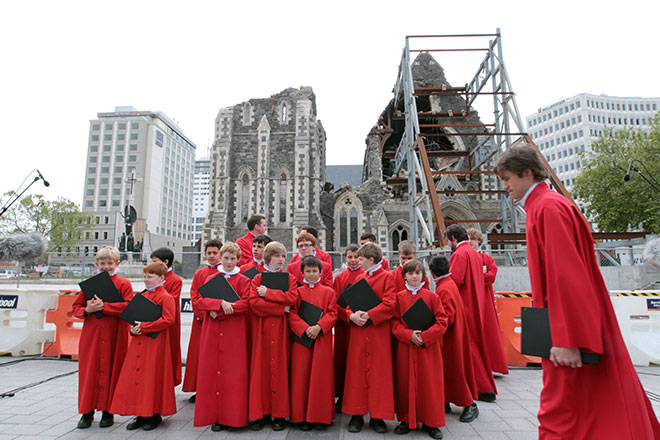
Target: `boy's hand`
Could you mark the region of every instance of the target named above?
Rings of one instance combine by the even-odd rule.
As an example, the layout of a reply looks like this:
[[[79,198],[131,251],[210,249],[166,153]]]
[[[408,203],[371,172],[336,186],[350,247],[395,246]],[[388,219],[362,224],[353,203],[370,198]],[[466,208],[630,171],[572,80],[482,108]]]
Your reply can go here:
[[[267,287],[262,285],[261,285],[257,287],[257,291],[258,293],[262,298],[265,297],[267,291]]]
[[[209,311],[209,315],[212,319],[216,319],[218,316],[218,312],[216,311]]]
[[[550,355],[549,360],[553,362],[554,366],[565,366],[573,368],[580,368],[582,365],[580,350],[577,348],[552,347],[550,351]]]
[[[413,331],[413,333],[411,335],[411,341],[414,345],[419,346],[425,345],[424,344],[424,343],[421,336],[421,331],[417,330],[418,331]]]
[[[92,299],[87,301],[87,305],[85,309],[85,311],[89,314],[97,312],[102,311],[104,307],[104,303],[96,294]]]
[[[135,325],[131,326],[130,332],[135,335],[139,335],[143,333],[142,332],[140,326],[141,322],[137,321],[136,320]]]
[[[222,309],[225,315],[229,315],[233,314],[234,310],[232,306],[232,303],[226,302],[228,301],[223,300],[221,304]]]
[[[284,306],[284,311],[285,313],[289,313],[290,311],[290,306],[286,305],[288,306]]]
[[[368,315],[364,312],[360,311],[356,312],[355,312],[350,315],[349,320],[356,325],[360,327],[364,326],[368,319]],[[364,316],[367,315],[367,317]]]
[[[321,328],[317,323],[316,325],[308,327],[305,332],[305,333],[310,339],[315,340],[318,336],[321,330]]]

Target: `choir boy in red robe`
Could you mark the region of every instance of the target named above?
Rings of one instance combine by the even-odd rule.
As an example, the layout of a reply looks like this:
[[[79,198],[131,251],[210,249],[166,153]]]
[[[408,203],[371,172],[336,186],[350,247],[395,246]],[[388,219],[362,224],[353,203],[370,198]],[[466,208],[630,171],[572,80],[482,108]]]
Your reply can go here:
[[[402,240],[398,246],[398,251],[399,265],[395,269],[391,271],[392,282],[394,291],[398,292],[405,289],[405,280],[402,271],[403,266],[409,261],[416,259],[416,249],[414,243],[408,240]],[[426,289],[430,289],[428,279],[425,274],[423,281],[423,287]]]
[[[243,236],[236,240],[236,244],[240,247],[242,256],[238,265],[239,267],[251,261],[251,252],[254,238],[257,236],[266,234],[268,229],[266,217],[260,214],[253,214],[248,219],[247,224],[248,232]]]
[[[130,281],[117,275],[120,258],[118,250],[112,247],[102,247],[96,255],[96,265],[98,270],[108,272],[115,286],[126,302],[106,303],[96,296],[91,300],[87,300],[81,291],[72,306],[72,315],[85,320],[79,342],[79,377],[78,410],[82,415],[77,427],[81,429],[89,428],[92,424],[95,410],[103,411],[99,427],[110,427],[114,422],[113,414],[109,412],[112,399],[128,346],[128,324],[117,318],[134,295]],[[94,314],[100,311],[104,314],[99,318]]]
[[[337,317],[337,307],[334,289],[321,284],[321,275],[322,263],[316,256],[306,256],[299,262],[304,275],[303,286],[298,287],[298,297],[297,302],[288,315],[289,323],[292,332],[300,337],[306,336],[315,342],[311,349],[299,343],[292,343],[291,360],[291,423],[300,423],[302,431],[317,430],[325,430],[335,417],[332,347],[332,330]],[[324,309],[317,324],[311,326],[297,314],[302,300]]]
[[[348,334],[349,330],[347,309],[337,305],[338,317],[335,325],[334,336],[334,350],[335,396],[337,397],[336,410],[340,412],[342,405],[342,400],[346,367],[346,360],[348,344]],[[345,267],[344,271],[337,275],[334,280],[333,285],[337,300],[349,284],[355,284],[364,272],[360,264],[358,254],[359,245],[355,244],[349,244],[345,251]]]
[[[316,238],[312,235],[306,232],[302,232],[295,241],[298,248],[300,257],[304,258],[308,256],[313,256],[316,243]],[[331,264],[323,262],[323,267],[321,273],[321,283],[329,288],[333,288],[332,268]],[[300,261],[299,259],[297,263],[290,263],[287,268],[288,272],[295,277],[297,283],[299,284],[303,283],[304,276],[301,270]]]
[[[190,292],[192,305],[194,314],[187,354],[187,358],[184,378],[183,382],[182,391],[187,392],[195,392],[196,388],[198,367],[199,347],[203,320],[206,315],[205,311],[197,310],[197,302],[203,297],[198,293],[198,288],[203,285],[210,275],[217,274],[217,267],[220,263],[220,251],[222,244],[219,240],[211,239],[204,246],[205,251],[206,265],[195,273],[192,283]],[[188,401],[195,402],[196,396],[192,395]]]
[[[460,417],[461,422],[469,423],[478,417],[479,411],[476,403],[477,391],[472,361],[469,332],[462,301],[457,287],[449,274],[449,263],[445,257],[435,256],[429,261],[429,268],[434,279],[435,287],[435,292],[441,299],[448,321],[448,326],[442,338],[442,346],[445,387],[445,413],[451,413],[451,407],[450,402],[464,408]]]
[[[167,266],[162,263],[151,263],[144,268],[144,282],[146,289],[141,295],[163,308],[161,318],[151,322],[137,322],[129,329],[132,339],[119,378],[117,387],[111,405],[111,412],[123,415],[133,415],[137,416],[126,426],[127,431],[141,428],[147,432],[159,426],[163,416],[173,415],[177,412],[175,397],[173,372],[171,366],[170,340],[168,331],[174,323],[175,306],[173,297],[164,289]],[[155,338],[148,336],[150,332],[158,332]]]
[[[165,280],[164,288],[173,298],[175,302],[175,323],[168,331],[170,338],[170,346],[174,376],[174,382],[175,386],[179,385],[182,380],[182,365],[180,339],[180,299],[182,288],[182,279],[174,273],[172,269],[174,254],[172,250],[166,247],[161,247],[152,252],[151,256],[152,262],[161,262],[167,265],[168,271]]]
[[[272,416],[272,430],[279,431],[285,429],[285,419],[290,416],[289,382],[290,334],[287,315],[297,300],[297,285],[294,277],[288,273],[289,285],[287,292],[268,288],[261,283],[262,274],[258,274],[252,279],[249,302],[251,316],[250,323],[251,350],[250,363],[249,396],[249,419],[254,420],[249,428],[256,431],[262,429]],[[266,272],[281,272],[287,257],[286,248],[281,243],[273,241],[266,246],[264,253]]]
[[[377,244],[378,244],[377,241],[376,237],[373,233],[369,232],[366,232],[361,235],[360,240],[360,246],[364,245],[365,243],[370,242]],[[388,271],[390,270],[389,261],[383,258],[380,263],[385,270]]]
[[[471,247],[468,241],[467,233],[463,227],[457,224],[451,224],[446,231],[446,237],[453,251],[450,260],[450,269],[451,277],[458,287],[465,309],[471,340],[471,348],[478,393],[478,400],[489,402],[495,402],[497,392],[489,356],[484,318],[487,308],[492,306],[490,300],[486,301],[484,292],[483,260],[480,254]]]
[[[425,269],[420,260],[410,260],[403,266],[402,273],[405,279],[404,289],[396,293],[394,316],[391,321],[392,332],[398,341],[396,353],[396,407],[397,419],[401,422],[395,429],[394,433],[400,435],[408,433],[422,423],[422,428],[431,438],[440,439],[444,436],[438,427],[445,426],[444,405],[444,396],[443,359],[441,346],[442,336],[447,327],[447,318],[440,297],[424,287]],[[427,330],[410,330],[402,316],[420,297],[434,315],[435,321]]]
[[[266,235],[259,235],[254,238],[252,246],[252,261],[240,266],[240,273],[243,273],[249,270],[253,267],[256,267],[259,272],[263,272],[265,270],[264,267],[265,262],[263,258],[264,249],[266,245],[272,241],[270,237]]]
[[[483,242],[483,235],[477,228],[469,228],[467,231],[470,246],[474,249],[481,255],[483,262],[484,283],[485,287],[484,293],[486,306],[483,310],[484,314],[483,318],[483,322],[485,329],[486,343],[493,372],[504,374],[509,374],[508,366],[502,340],[502,336],[495,304],[495,299],[493,285],[495,281],[497,273],[497,266],[493,257],[479,250]]]
[[[368,311],[347,309],[350,325],[346,372],[342,411],[352,416],[348,425],[349,432],[360,432],[364,423],[363,414],[370,413],[370,427],[379,434],[387,431],[384,419],[394,419],[394,407],[391,334],[389,321],[393,314],[394,296],[390,283],[390,274],[382,266],[382,250],[376,243],[365,243],[358,251],[359,260],[364,272],[363,277],[382,301],[379,305]],[[371,320],[371,324],[365,327],[367,320]]]
[[[332,270],[332,266],[333,268],[332,257],[328,253],[322,250],[317,246],[316,246],[312,255],[317,257],[323,262],[328,264]],[[319,240],[318,237],[318,230],[311,226],[306,226],[301,229],[301,232],[307,232],[315,237],[317,245]],[[293,254],[290,264],[299,263],[301,258],[301,254]]]
[[[570,200],[549,188],[544,181],[549,176],[537,150],[522,140],[515,143],[500,155],[494,169],[495,174],[502,180],[504,189],[523,206],[526,212],[526,233],[530,278],[535,307],[547,307],[553,346],[548,359],[543,359],[543,388],[540,396],[539,439],[660,439],[660,425],[636,373],[623,340],[611,302],[597,262],[591,230],[579,209]],[[600,353],[600,363],[596,365],[582,365],[581,352]]]
[[[239,273],[239,269],[236,265],[240,258],[240,248],[234,243],[228,242],[220,249],[221,263],[218,267],[218,273],[209,276],[206,282],[217,276],[224,276],[241,299],[233,303],[223,300],[202,297],[197,304],[198,310],[206,312],[202,327],[197,384],[197,394],[194,418],[194,426],[202,426],[211,425],[212,431],[229,430],[247,426],[248,422],[248,377],[249,367],[248,362],[247,325],[248,299],[250,288],[250,279]]]

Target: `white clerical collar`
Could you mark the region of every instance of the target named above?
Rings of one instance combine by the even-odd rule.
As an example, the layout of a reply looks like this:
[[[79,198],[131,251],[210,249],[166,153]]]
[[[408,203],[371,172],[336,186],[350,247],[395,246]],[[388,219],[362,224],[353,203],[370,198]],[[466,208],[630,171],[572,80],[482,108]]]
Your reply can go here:
[[[446,274],[441,276],[433,279],[434,283],[438,283],[441,280],[450,276],[451,274],[452,273],[448,273]]]
[[[280,269],[272,270],[271,270],[267,264],[263,264],[265,265],[263,266],[266,271],[271,273],[280,272],[281,272],[281,267]]]
[[[310,288],[314,288],[317,283],[319,283],[320,279],[320,276],[316,281],[312,282],[307,281],[307,279],[303,279],[303,283],[308,284]]]
[[[240,268],[237,266],[234,267],[234,269],[228,272],[224,270],[222,265],[219,265],[218,267],[218,271],[221,273],[225,274],[225,278],[228,278],[239,273],[240,273]]]
[[[263,265],[264,263],[264,259],[262,259],[260,260],[253,257],[253,261],[258,265]]]
[[[212,265],[213,264],[211,264],[207,261],[206,260],[205,264],[210,267],[213,268],[215,268],[220,265],[220,262],[217,263]]]
[[[109,274],[111,277],[117,275],[119,271],[119,266],[118,266],[110,273]]]
[[[379,269],[382,268],[382,259],[381,261],[365,271],[369,276],[373,276],[373,273]]]
[[[349,265],[345,264],[347,266],[345,267],[351,270],[351,271],[355,271],[361,268],[361,266],[359,265],[354,268],[351,268]]]
[[[170,268],[168,268],[168,272],[171,272],[173,270],[170,266]]]
[[[527,199],[530,194],[534,189],[537,186],[543,182],[537,182],[530,186],[530,187],[522,198],[519,202],[522,207],[524,208],[525,203]]]
[[[417,287],[413,287],[409,285],[407,281],[404,282],[407,289],[411,291],[411,292],[414,297],[418,292],[420,290],[423,288],[423,283],[420,283]]]
[[[456,247],[457,248],[461,245],[466,244],[464,243],[468,243],[469,245],[469,241],[467,240],[463,241],[462,241],[457,244]]]
[[[146,290],[150,292],[154,292],[157,288],[163,286],[165,283],[165,281],[163,281],[150,288],[146,288]]]

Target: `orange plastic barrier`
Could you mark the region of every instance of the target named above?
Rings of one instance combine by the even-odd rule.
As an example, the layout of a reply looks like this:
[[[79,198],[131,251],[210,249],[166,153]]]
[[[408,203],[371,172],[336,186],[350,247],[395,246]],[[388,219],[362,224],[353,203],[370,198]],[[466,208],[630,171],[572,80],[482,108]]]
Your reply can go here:
[[[78,359],[78,343],[82,329],[83,320],[73,317],[71,313],[72,305],[77,297],[78,290],[63,290],[58,297],[57,309],[47,311],[46,318],[46,322],[55,324],[56,328],[54,343],[44,345],[44,356],[61,357],[65,357],[73,359]]]
[[[520,366],[526,366],[529,364],[541,364],[541,358],[523,355],[520,353],[521,343],[521,307],[532,307],[531,292],[495,292],[500,296],[496,298],[496,306],[506,358],[509,365]]]

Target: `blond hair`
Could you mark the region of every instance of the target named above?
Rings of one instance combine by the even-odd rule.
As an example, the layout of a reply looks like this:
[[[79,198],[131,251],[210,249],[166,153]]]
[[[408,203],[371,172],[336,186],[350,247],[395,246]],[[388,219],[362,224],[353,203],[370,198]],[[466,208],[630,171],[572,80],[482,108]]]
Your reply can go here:
[[[115,248],[110,246],[103,246],[97,253],[95,257],[97,262],[101,260],[110,259],[116,262],[120,262],[120,255],[119,251]]]
[[[240,261],[241,255],[241,250],[239,246],[233,242],[227,242],[221,247],[220,252],[219,252],[221,256],[225,253],[231,253],[235,255]]]
[[[267,264],[270,263],[271,257],[277,254],[284,254],[286,257],[287,251],[285,247],[282,243],[275,241],[271,241],[273,242],[268,243],[264,249],[264,257],[263,255],[264,260]]]
[[[372,257],[375,264],[382,260],[382,251],[381,247],[377,244],[372,242],[367,242],[358,249],[358,256],[360,256],[368,259]]]
[[[398,250],[399,254],[407,255],[411,255],[416,254],[416,250],[415,246],[412,241],[408,240],[404,240],[400,242],[398,246]]]
[[[475,228],[471,228],[467,229],[468,238],[471,240],[478,240],[480,246],[483,242],[483,236],[480,230],[479,230]]]

